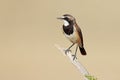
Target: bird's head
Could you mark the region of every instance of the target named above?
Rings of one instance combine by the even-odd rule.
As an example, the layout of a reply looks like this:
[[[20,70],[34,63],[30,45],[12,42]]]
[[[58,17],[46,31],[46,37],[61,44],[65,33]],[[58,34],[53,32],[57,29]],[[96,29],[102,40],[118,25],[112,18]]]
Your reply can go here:
[[[64,14],[62,17],[56,18],[64,21],[64,25],[67,26],[71,24],[74,24],[75,23],[75,19],[72,15],[68,14]]]

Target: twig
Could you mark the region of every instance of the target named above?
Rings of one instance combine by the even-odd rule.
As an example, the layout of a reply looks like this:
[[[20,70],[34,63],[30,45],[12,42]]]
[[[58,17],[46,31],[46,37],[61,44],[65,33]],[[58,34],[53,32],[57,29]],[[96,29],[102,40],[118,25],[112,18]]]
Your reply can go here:
[[[55,45],[56,49],[57,48],[65,55],[69,58],[72,63],[80,72],[84,77],[84,80],[96,80],[93,76],[90,76],[90,75],[83,65],[79,62],[77,58],[76,57],[73,61],[73,57],[71,52],[69,51],[65,54],[65,49],[60,47],[61,46]],[[93,78],[94,79],[92,79],[92,78]]]

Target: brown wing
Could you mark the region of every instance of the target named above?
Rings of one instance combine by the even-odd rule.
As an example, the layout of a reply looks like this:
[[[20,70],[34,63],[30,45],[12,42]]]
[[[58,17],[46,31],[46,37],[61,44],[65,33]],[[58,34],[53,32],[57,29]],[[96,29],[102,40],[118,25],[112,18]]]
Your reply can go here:
[[[82,48],[84,46],[83,41],[83,37],[82,32],[80,28],[77,24],[76,22],[75,25],[75,26],[79,36],[81,40],[81,44],[80,44]]]

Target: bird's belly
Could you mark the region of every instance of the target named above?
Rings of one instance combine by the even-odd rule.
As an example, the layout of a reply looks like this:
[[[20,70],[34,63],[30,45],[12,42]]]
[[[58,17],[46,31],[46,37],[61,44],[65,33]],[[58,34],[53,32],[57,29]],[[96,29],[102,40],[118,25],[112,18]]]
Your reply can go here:
[[[66,38],[67,38],[73,43],[78,43],[76,42],[80,39],[79,38],[78,34],[75,30],[72,34],[68,35],[64,33]]]

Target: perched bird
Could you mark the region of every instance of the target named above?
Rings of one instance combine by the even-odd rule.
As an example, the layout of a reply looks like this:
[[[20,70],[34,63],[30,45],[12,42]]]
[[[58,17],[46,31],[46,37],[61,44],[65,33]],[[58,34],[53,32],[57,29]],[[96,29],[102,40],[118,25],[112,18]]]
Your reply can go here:
[[[79,47],[80,51],[82,55],[86,55],[86,50],[85,52],[83,41],[83,37],[82,32],[79,26],[77,25],[76,20],[73,16],[69,14],[66,14],[61,17],[57,18],[57,19],[63,20],[64,23],[62,27],[63,31],[64,34],[66,38],[67,38],[73,43],[69,48],[65,50],[65,53],[68,53],[66,52],[71,50],[69,49],[75,44],[77,44],[75,52],[76,53],[72,56],[74,56],[73,61],[76,57],[76,55],[78,47]]]

